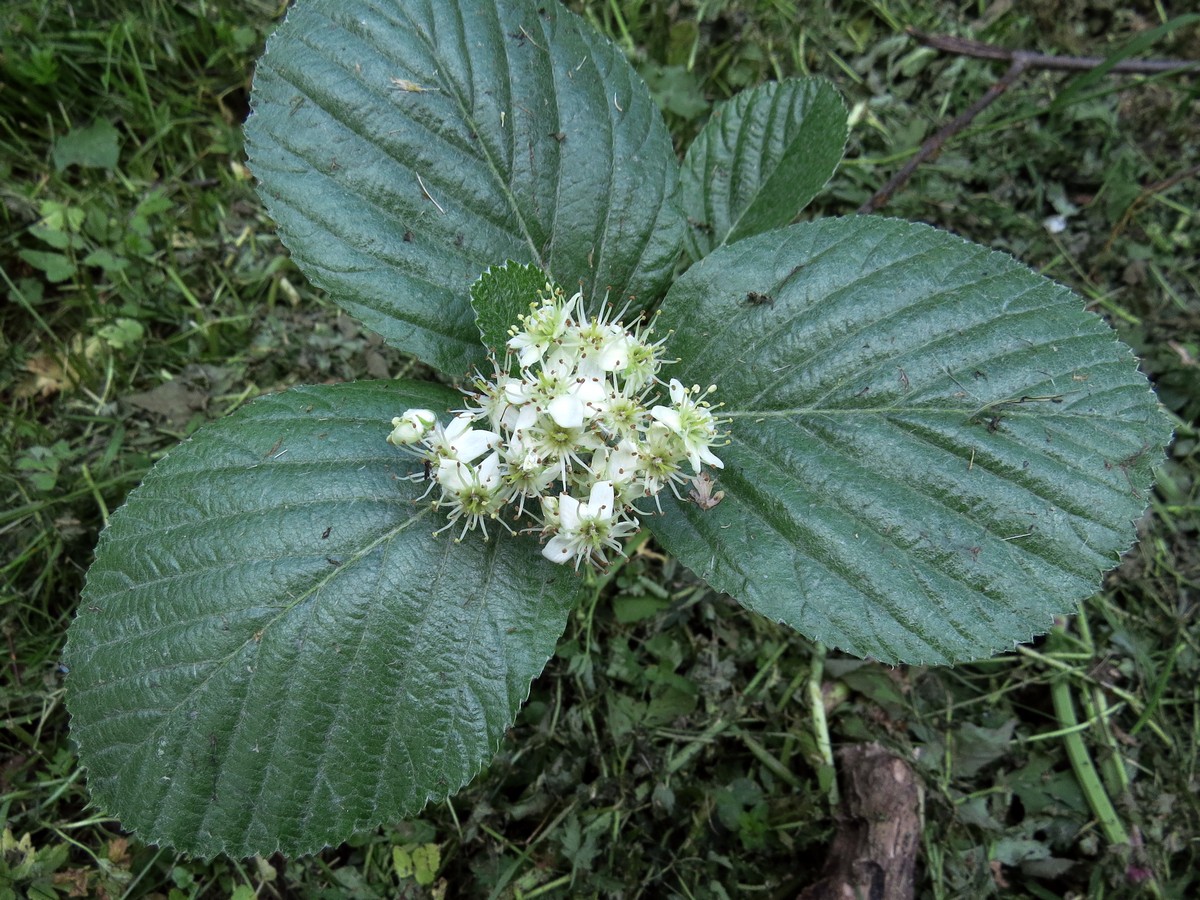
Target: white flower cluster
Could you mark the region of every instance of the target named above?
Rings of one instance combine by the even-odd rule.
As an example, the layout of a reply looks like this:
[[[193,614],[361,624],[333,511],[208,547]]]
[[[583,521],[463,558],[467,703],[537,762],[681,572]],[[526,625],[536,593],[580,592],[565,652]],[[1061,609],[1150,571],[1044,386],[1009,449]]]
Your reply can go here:
[[[504,367],[497,365],[493,380],[477,377],[472,390],[464,391],[475,405],[459,411],[447,426],[431,410],[411,409],[393,419],[389,443],[413,450],[425,464],[412,479],[429,478],[441,491],[433,506],[447,510],[447,529],[462,520],[460,539],[477,525],[486,533],[486,519],[499,520],[504,507],[514,505],[514,520],[528,513],[546,542],[542,554],[556,562],[605,566],[608,551],[620,552],[620,541],[640,528],[635,501],[656,495],[668,484],[673,490],[700,474],[702,465],[724,467],[710,449],[717,437],[717,422],[705,397],[716,388],[686,387],[673,378],[668,385],[670,404],[655,403],[663,341],[651,342],[652,325],[628,330],[616,318],[585,317],[581,293],[569,298],[549,284],[511,330]]]

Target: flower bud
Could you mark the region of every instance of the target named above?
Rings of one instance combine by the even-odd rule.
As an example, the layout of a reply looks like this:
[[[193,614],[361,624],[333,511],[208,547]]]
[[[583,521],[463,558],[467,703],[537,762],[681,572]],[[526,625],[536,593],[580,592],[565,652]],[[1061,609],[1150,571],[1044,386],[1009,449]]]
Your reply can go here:
[[[437,422],[435,413],[426,409],[410,409],[401,416],[392,418],[393,430],[387,439],[391,443],[397,446],[407,446],[421,441]]]

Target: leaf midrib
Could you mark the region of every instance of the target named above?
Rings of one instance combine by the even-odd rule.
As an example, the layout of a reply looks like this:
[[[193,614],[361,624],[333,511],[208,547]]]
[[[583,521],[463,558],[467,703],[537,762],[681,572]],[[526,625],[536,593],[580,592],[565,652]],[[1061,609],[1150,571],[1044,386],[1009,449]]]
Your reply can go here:
[[[535,242],[510,186],[502,175],[502,170],[493,158],[485,141],[480,140],[478,144],[480,157],[485,163],[513,215],[521,236],[530,250],[531,257],[544,270],[547,265]],[[478,122],[470,115],[465,96],[442,74],[446,68],[436,46],[406,11],[402,9],[401,13],[407,21],[411,32],[423,44],[431,59],[438,63],[436,74],[438,82],[454,101],[464,121],[477,133],[485,133]],[[508,62],[507,42],[503,42],[503,29],[500,25],[500,11],[494,3],[490,7],[495,11],[494,21],[497,26],[497,37],[505,48],[505,58]],[[503,75],[506,96],[511,96],[511,65],[506,65]],[[465,34],[465,22],[461,18],[461,7],[456,4],[451,5],[460,17],[460,33]],[[470,65],[470,48],[462,47],[463,59]],[[555,175],[556,187],[561,180],[560,171],[556,166]],[[556,117],[556,126],[561,121]],[[515,130],[512,134],[515,141]]]
[[[1110,411],[1096,412],[1073,412],[1069,406],[1047,411],[1043,403],[1040,409],[1034,410],[1031,401],[1022,402],[1014,399],[991,401],[982,405],[967,407],[929,405],[922,406],[830,407],[796,407],[777,409],[730,409],[722,405],[718,418],[741,419],[792,418],[811,416],[876,416],[929,414],[962,416],[966,420],[974,419],[992,412],[1003,415],[1004,420],[1028,418],[1041,422],[1058,418],[1088,421],[1110,421],[1115,417]],[[1130,417],[1124,421],[1136,422],[1141,420]],[[1017,405],[1031,407],[1027,410],[1018,409]]]

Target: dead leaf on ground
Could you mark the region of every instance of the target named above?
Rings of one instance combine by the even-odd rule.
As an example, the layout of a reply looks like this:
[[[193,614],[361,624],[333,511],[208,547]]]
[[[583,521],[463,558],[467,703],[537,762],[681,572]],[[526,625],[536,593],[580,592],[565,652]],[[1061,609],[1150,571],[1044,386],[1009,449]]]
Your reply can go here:
[[[74,386],[77,380],[76,374],[57,357],[48,353],[39,353],[27,359],[23,367],[27,376],[18,381],[13,390],[13,396],[18,399],[27,399],[35,397],[47,398]]]

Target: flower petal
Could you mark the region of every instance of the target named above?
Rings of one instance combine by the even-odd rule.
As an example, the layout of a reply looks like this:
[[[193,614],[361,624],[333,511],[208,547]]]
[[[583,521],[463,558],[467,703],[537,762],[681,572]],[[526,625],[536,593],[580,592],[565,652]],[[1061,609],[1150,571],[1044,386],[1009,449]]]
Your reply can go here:
[[[614,491],[612,481],[598,481],[592,485],[588,503],[586,515],[592,519],[611,519],[614,511]]]
[[[469,430],[473,422],[475,417],[470,414],[459,414],[452,420],[450,424],[445,430],[445,435],[447,442],[453,442],[461,435]]]
[[[500,460],[498,451],[493,450],[478,466],[477,475],[480,485],[489,490],[493,490],[499,486],[501,478]]]
[[[436,475],[436,481],[447,492],[456,494],[462,492],[468,485],[468,478],[473,472],[471,467],[456,459],[442,459],[439,463]]]
[[[580,523],[580,517],[579,513],[581,505],[578,500],[566,493],[559,496],[558,514],[561,530],[569,534],[577,533]]]
[[[672,378],[669,384],[669,390],[672,402],[679,406],[687,396],[687,392],[685,387],[678,379]]]
[[[543,556],[556,563],[563,564],[570,560],[574,553],[571,541],[559,535],[554,535],[542,549]]]
[[[652,408],[649,414],[655,419],[671,431],[676,433],[680,433],[682,429],[682,424],[680,415],[678,410],[660,405]]]
[[[582,426],[584,419],[584,403],[576,397],[571,395],[563,395],[554,398],[548,405],[547,410],[552,419],[562,428],[576,428]]]
[[[593,377],[578,380],[571,390],[572,394],[585,404],[591,404],[596,405],[600,404],[608,398],[608,391],[605,382],[599,378]]]
[[[471,430],[452,441],[451,446],[459,459],[465,462],[471,462],[494,446],[499,437],[495,432],[480,430]]]

